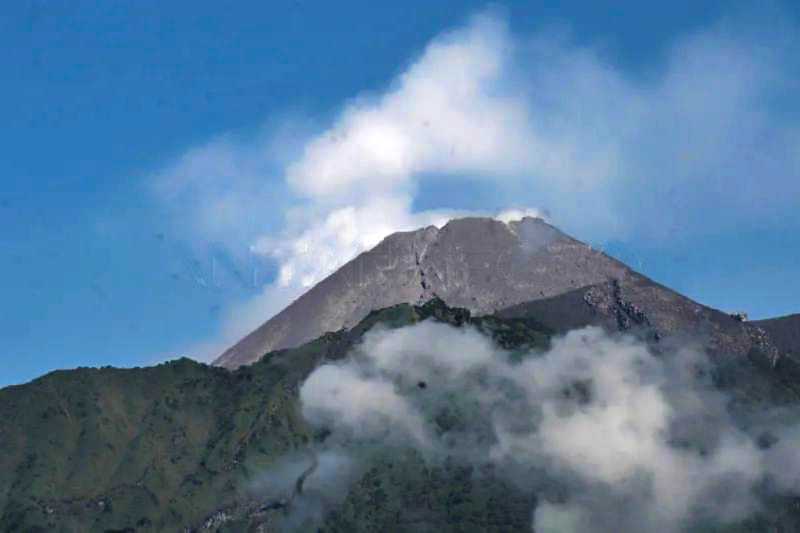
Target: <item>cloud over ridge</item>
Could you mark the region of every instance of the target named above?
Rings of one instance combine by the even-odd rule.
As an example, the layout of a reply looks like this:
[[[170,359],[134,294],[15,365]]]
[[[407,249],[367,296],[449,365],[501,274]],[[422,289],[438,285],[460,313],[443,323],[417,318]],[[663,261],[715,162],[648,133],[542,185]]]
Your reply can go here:
[[[690,232],[713,232],[745,221],[769,225],[796,206],[800,191],[800,123],[782,110],[795,78],[797,43],[785,26],[772,36],[750,32],[745,21],[731,19],[678,39],[665,51],[663,63],[641,75],[609,62],[594,48],[578,45],[562,32],[541,32],[530,36],[513,34],[502,14],[490,10],[473,16],[463,27],[440,34],[382,93],[361,95],[344,106],[329,126],[316,130],[304,122],[301,134],[261,136],[251,142],[222,140],[190,151],[159,175],[158,181],[169,184],[167,201],[186,209],[181,216],[195,219],[196,238],[248,245],[251,254],[277,266],[276,280],[243,309],[232,311],[226,329],[229,342],[269,317],[270,313],[390,233],[443,222],[450,217],[467,213],[444,198],[420,198],[426,183],[440,182],[453,189],[470,190],[479,183],[488,207],[479,214],[495,215],[498,208],[537,209],[562,228],[592,242],[633,237],[662,240]],[[245,229],[238,223],[235,204],[263,206],[269,217],[254,209]],[[276,212],[277,197],[290,206]],[[419,202],[435,209],[417,209]],[[512,197],[516,205],[504,205]]]
[[[524,490],[544,493],[532,515],[536,531],[683,531],[704,524],[726,524],[746,519],[760,508],[755,488],[769,478],[793,493],[798,488],[782,481],[800,474],[795,460],[776,468],[777,462],[797,441],[793,431],[783,432],[780,446],[762,450],[754,437],[739,429],[727,409],[728,398],[707,379],[710,363],[701,351],[684,346],[654,355],[646,345],[632,337],[609,335],[596,326],[573,331],[555,340],[548,350],[521,355],[503,350],[477,330],[427,321],[400,329],[371,331],[346,359],[318,367],[299,388],[304,417],[314,426],[331,432],[322,449],[324,453],[351,454],[355,463],[370,455],[364,450],[406,446],[419,450],[428,463],[437,464],[453,460],[476,467],[490,463]]]

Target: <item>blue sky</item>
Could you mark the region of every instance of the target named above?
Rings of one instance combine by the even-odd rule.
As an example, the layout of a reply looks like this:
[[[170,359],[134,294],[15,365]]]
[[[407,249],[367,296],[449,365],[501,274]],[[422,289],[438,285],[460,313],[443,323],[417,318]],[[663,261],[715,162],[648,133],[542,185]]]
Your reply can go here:
[[[0,8],[2,153],[0,164],[0,350],[4,363],[0,385],[24,382],[51,369],[103,365],[143,365],[184,354],[207,357],[336,265],[380,237],[379,233],[329,244],[330,232],[360,231],[376,210],[363,193],[386,200],[377,211],[397,214],[382,230],[398,229],[451,212],[497,212],[510,207],[544,210],[573,235],[601,246],[646,274],[708,305],[764,317],[799,312],[800,168],[800,66],[797,56],[798,5],[721,2],[676,2],[653,5],[594,2],[389,2],[240,2],[222,9],[217,2],[69,2],[17,2]],[[480,68],[497,60],[462,101],[488,112],[476,115],[457,107],[458,120],[499,117],[497,137],[520,147],[478,146],[481,157],[449,161],[400,139],[408,151],[399,168],[384,157],[396,139],[388,136],[373,159],[362,144],[329,143],[324,136],[352,135],[387,125],[404,134],[412,128],[396,115],[428,112],[413,97],[431,77],[446,88],[463,74],[447,65],[453,60]],[[434,125],[430,146],[460,146],[453,131]],[[346,182],[315,180],[320,168],[333,168],[355,176]],[[335,158],[346,149],[373,165],[354,169]],[[325,258],[310,265],[297,257],[298,242]],[[529,148],[561,154],[557,160],[524,156]],[[361,173],[386,175],[384,181],[359,177]]]

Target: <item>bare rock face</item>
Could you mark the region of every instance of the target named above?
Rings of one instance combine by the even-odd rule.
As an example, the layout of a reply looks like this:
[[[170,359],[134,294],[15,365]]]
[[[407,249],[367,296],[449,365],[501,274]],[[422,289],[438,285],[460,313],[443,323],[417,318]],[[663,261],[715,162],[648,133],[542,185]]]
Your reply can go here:
[[[326,332],[354,326],[372,310],[402,303],[421,303],[437,295],[449,305],[467,308],[475,314],[486,314],[524,302],[551,297],[578,288],[630,276],[632,272],[623,264],[566,235],[538,218],[527,218],[507,224],[490,218],[464,218],[451,221],[440,229],[432,226],[414,231],[392,234],[371,250],[360,255],[329,276],[220,356],[215,364],[233,368],[254,362],[269,351],[297,346]]]
[[[540,219],[528,218],[507,224],[490,219],[466,218],[451,221],[441,229],[420,262],[420,274],[425,283],[428,295],[434,293],[449,305],[467,308],[475,314],[486,314],[518,303],[554,296],[576,288],[626,276],[630,271],[625,265],[580,242],[569,237]]]
[[[297,346],[313,339],[326,332],[354,326],[372,310],[400,303],[419,301],[422,293],[419,260],[436,238],[438,231],[434,226],[415,231],[396,233],[389,236],[373,249],[360,255],[317,284],[283,310],[222,354],[214,363],[231,368],[252,363],[269,351]]]
[[[230,368],[252,363],[270,351],[298,346],[329,331],[353,327],[371,311],[402,303],[420,304],[438,296],[449,306],[468,309],[474,316],[496,313],[506,316],[533,316],[543,323],[552,323],[556,330],[594,323],[618,330],[645,330],[655,342],[669,335],[681,335],[701,342],[714,352],[748,356],[754,348],[772,361],[779,350],[754,323],[743,322],[727,314],[702,305],[651,280],[601,252],[561,232],[541,219],[528,217],[508,224],[489,218],[465,218],[453,220],[440,229],[432,226],[414,231],[391,234],[373,249],[357,256],[221,355],[215,363]]]
[[[784,353],[800,357],[800,314],[793,314],[793,315],[752,322],[752,325],[767,334],[777,347]]]

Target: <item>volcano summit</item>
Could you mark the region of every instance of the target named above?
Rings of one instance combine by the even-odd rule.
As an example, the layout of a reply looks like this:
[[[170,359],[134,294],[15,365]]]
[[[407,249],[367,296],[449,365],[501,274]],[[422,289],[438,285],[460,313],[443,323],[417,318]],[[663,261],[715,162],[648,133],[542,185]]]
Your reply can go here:
[[[521,220],[506,223],[490,218],[465,218],[452,220],[440,229],[433,226],[390,235],[374,248],[361,254],[330,275],[218,357],[214,363],[229,368],[252,363],[269,351],[296,347],[327,332],[352,328],[373,310],[404,303],[421,304],[435,296],[450,306],[464,308],[476,315],[499,313],[507,317],[538,308],[542,320],[560,331],[591,323],[613,321],[623,330],[636,325],[650,327],[657,336],[679,331],[697,333],[729,333],[718,336],[728,349],[741,350],[748,342],[743,328],[727,315],[699,304],[654,282],[607,255],[567,235],[539,218],[526,217]],[[726,335],[741,337],[729,343]]]

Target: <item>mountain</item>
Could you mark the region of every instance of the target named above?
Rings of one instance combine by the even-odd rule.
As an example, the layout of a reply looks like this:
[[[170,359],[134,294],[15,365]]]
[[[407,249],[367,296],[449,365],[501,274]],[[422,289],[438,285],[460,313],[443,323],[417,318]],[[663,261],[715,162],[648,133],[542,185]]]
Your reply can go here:
[[[436,295],[449,305],[464,308],[477,315],[501,311],[509,317],[516,305],[538,306],[530,302],[569,302],[564,311],[571,322],[580,313],[592,312],[613,318],[622,329],[646,324],[655,336],[679,332],[713,336],[723,349],[743,354],[750,350],[751,334],[732,317],[699,304],[652,281],[605,254],[569,236],[538,218],[527,217],[508,223],[489,218],[465,218],[452,220],[440,229],[432,226],[414,231],[391,234],[375,247],[347,263],[222,354],[214,363],[229,368],[252,363],[269,351],[294,347],[330,331],[353,327],[372,310],[402,303],[419,304]]]
[[[53,372],[27,384],[0,389],[0,531],[243,531],[607,531],[800,531],[800,460],[800,360],[797,349],[798,316],[752,322],[703,306],[651,280],[536,218],[508,223],[472,218],[390,236],[334,273],[227,352],[216,367],[183,359],[152,367],[122,370],[108,367]]]
[[[438,459],[382,441],[380,447],[357,448],[355,453],[364,462],[347,484],[335,484],[333,504],[314,477],[318,464],[313,453],[330,441],[330,431],[304,419],[298,391],[314,370],[325,364],[338,364],[372,332],[432,322],[461,329],[473,328],[505,349],[545,350],[556,332],[543,324],[537,311],[515,309],[516,318],[478,317],[434,299],[422,306],[400,305],[372,312],[354,328],[331,333],[297,348],[272,352],[256,363],[232,371],[183,359],[152,367],[123,370],[110,368],[57,371],[25,385],[0,389],[0,530],[5,531],[335,531],[531,531],[531,509],[565,488],[544,478],[526,487],[496,466],[466,464],[450,457]],[[772,406],[799,406],[800,394],[795,387],[800,374],[795,368],[780,369],[746,358],[722,358],[713,371],[741,413]],[[713,531],[796,531],[800,526],[800,508],[792,500],[772,495],[750,517]],[[445,436],[461,425],[472,424],[471,407],[461,413],[451,405],[432,419]],[[410,393],[423,398],[429,386],[420,381]]]
[[[774,343],[782,352],[791,354],[800,357],[800,314],[795,314],[787,316],[771,319],[756,321],[752,324],[762,329],[767,333]]]
[[[440,229],[432,226],[414,231],[391,234],[374,248],[360,255],[323,280],[287,307],[221,355],[214,363],[231,368],[251,363],[268,351],[296,346],[326,332],[352,327],[372,310],[402,303],[421,303],[436,295],[448,304],[465,308],[476,314],[483,314],[526,301],[553,296],[569,290],[614,278],[625,278],[630,272],[623,264],[569,237],[540,219],[528,218],[507,224],[490,218],[463,218],[450,221]]]
[[[508,337],[512,331],[518,342],[546,344],[547,334],[522,320],[502,321],[472,318],[463,310],[451,310],[436,300],[423,307],[404,305],[373,312],[352,330],[328,335],[295,349],[273,352],[259,362],[233,372],[183,359],[153,367],[124,370],[108,368],[53,372],[30,383],[0,390],[0,531],[190,531],[199,530],[247,531],[266,523],[279,528],[295,488],[295,479],[281,485],[271,496],[260,493],[256,482],[279,458],[306,449],[324,438],[301,417],[297,388],[314,368],[326,361],[339,360],[368,331],[377,326],[399,327],[431,319],[455,325],[474,324],[491,335]],[[454,468],[434,473],[418,456],[378,458],[377,462],[391,461],[408,469],[407,479],[398,480],[386,475],[365,474],[370,481],[356,487],[349,498],[356,506],[328,518],[328,528],[337,531],[363,530],[366,515],[371,523],[394,529],[399,498],[390,507],[375,509],[365,504],[379,491],[426,499],[432,507],[419,519],[442,524],[467,510],[435,508],[437,494],[457,489],[480,513],[470,517],[480,529],[500,531],[528,529],[529,508],[518,503],[530,501],[530,495],[510,494],[506,483],[468,488],[465,479],[450,487],[465,471]]]

